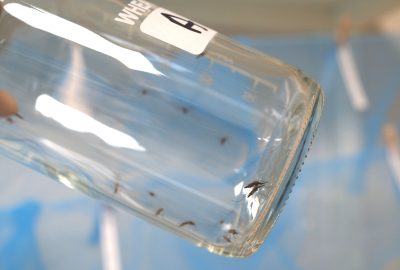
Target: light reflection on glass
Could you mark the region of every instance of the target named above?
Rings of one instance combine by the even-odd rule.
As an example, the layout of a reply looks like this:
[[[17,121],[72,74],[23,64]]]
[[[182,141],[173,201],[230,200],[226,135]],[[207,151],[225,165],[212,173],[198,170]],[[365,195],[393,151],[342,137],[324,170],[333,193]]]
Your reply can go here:
[[[63,184],[69,188],[71,189],[75,189],[75,188],[66,177],[62,176],[58,176],[58,180]]]
[[[108,179],[115,179],[117,175],[104,165],[83,156],[77,153],[61,146],[49,140],[45,139],[41,139],[42,144],[53,151],[66,158],[74,161],[82,166],[83,166],[99,173],[104,177]],[[58,174],[57,177],[59,177]]]
[[[224,231],[227,231],[231,229],[232,228],[232,224],[223,224],[222,227]]]
[[[248,201],[247,208],[247,210],[253,220],[257,215],[260,207],[260,203],[258,198],[254,196],[250,197],[245,199]]]
[[[98,137],[111,146],[131,149],[142,152],[147,150],[139,144],[135,139],[128,135],[115,129],[109,127],[103,124],[91,117],[77,110],[58,101],[47,95],[40,95],[36,100],[35,109],[45,116],[51,118],[70,130],[85,133],[90,133]]]
[[[259,197],[253,196],[248,197],[248,196],[252,190],[250,189],[243,189],[243,193],[247,202],[247,211],[252,219],[254,219],[257,215],[259,211],[260,205]]]
[[[265,138],[260,137],[256,139],[260,140],[258,141],[263,141],[267,143],[269,143],[269,142],[271,138],[271,136],[269,136]]]
[[[239,196],[242,192],[244,184],[244,183],[242,180],[241,182],[237,184],[234,188],[234,192],[235,196]]]
[[[141,71],[157,75],[164,75],[154,67],[150,61],[144,56],[138,52],[121,47],[109,41],[90,30],[77,24],[40,9],[32,7],[28,7],[17,3],[8,3],[3,8],[11,15],[31,26],[76,43],[114,58],[122,63],[130,69]]]

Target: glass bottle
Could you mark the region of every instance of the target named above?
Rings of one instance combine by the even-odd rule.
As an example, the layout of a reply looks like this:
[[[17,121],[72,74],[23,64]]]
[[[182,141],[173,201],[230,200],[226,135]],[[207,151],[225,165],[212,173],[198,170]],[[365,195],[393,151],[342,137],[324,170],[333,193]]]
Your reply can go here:
[[[119,206],[196,243],[212,252],[228,256],[243,257],[250,255],[262,244],[280,212],[294,182],[318,123],[323,105],[323,94],[319,86],[300,71],[273,58],[242,46],[206,27],[179,15],[144,1],[80,0],[4,0],[0,23],[0,87],[3,96],[16,102],[14,113],[0,113],[0,153],[43,173],[71,188],[78,189],[89,195]],[[0,94],[0,106],[7,107]]]

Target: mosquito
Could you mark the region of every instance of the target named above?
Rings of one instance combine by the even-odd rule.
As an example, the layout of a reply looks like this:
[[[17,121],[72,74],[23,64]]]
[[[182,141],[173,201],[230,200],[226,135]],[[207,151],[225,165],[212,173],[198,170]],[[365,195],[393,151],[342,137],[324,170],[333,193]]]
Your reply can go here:
[[[184,221],[186,222],[182,222],[179,226],[179,227],[183,227],[187,225],[195,226],[195,223],[192,221]]]
[[[256,192],[267,183],[263,182],[262,182],[255,180],[257,181],[254,181],[244,187],[245,189],[252,188],[252,189],[248,195],[247,194],[247,198],[248,198],[254,194]]]
[[[225,241],[229,242],[230,244],[231,242],[231,241],[229,237],[225,235],[223,237]]]
[[[183,114],[188,114],[189,110],[188,108],[184,107],[182,107],[181,110]]]
[[[223,137],[220,139],[220,145],[223,145],[228,141],[229,137],[227,136]]]
[[[156,212],[155,215],[158,216],[165,210],[163,208],[159,208]]]
[[[239,234],[235,229],[231,229],[227,232],[233,235],[238,235]]]
[[[234,229],[230,229],[227,234],[223,235],[224,240],[230,243],[232,242],[231,236],[232,237],[234,237],[238,235],[239,233]]]
[[[117,175],[115,177],[114,193],[115,194],[116,194],[120,191],[121,185],[120,183],[121,181],[120,177]]]

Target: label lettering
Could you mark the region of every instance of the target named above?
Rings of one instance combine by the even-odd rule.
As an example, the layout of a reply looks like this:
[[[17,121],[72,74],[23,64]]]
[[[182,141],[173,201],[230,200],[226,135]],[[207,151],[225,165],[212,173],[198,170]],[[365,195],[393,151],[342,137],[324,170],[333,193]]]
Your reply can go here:
[[[208,29],[187,19],[181,18],[177,16],[166,13],[161,13],[161,14],[173,23],[174,23],[191,31],[201,34],[202,33],[200,30],[193,28],[196,26],[199,28],[203,29],[204,31],[208,31]]]
[[[143,1],[131,1],[134,2],[138,2],[135,5],[145,10],[149,10],[152,6],[151,4]]]
[[[127,5],[129,6],[123,9],[134,14],[139,15],[137,16],[142,16],[145,11],[145,10],[132,4],[133,3],[131,3]]]
[[[123,9],[114,20],[118,22],[119,22],[130,25],[135,25],[136,21],[148,11],[152,6],[151,4],[141,0],[133,0],[125,7]]]
[[[140,26],[140,30],[144,33],[161,41],[174,46],[185,51],[195,55],[199,55],[203,53],[212,39],[213,39],[217,32],[193,21],[163,8],[156,8],[150,12],[143,21]],[[160,46],[162,46],[161,42]]]

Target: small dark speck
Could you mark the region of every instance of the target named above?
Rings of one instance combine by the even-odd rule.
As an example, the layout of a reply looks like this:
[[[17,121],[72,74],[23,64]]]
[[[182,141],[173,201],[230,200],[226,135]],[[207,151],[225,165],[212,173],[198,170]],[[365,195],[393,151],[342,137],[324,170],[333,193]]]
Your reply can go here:
[[[152,197],[155,197],[155,193],[150,191],[150,192],[147,193]]]
[[[13,124],[13,122],[14,122],[12,118],[8,117],[6,119],[8,123]]]
[[[220,220],[219,224],[220,222],[220,224],[224,224],[224,220]]]
[[[205,51],[200,54],[195,57],[197,58],[204,57],[206,53]]]
[[[192,221],[184,221],[186,222],[182,222],[179,226],[180,227],[184,227],[182,226],[188,225],[195,226],[195,223]]]
[[[156,216],[160,215],[164,210],[163,208],[159,208],[156,212]]]
[[[223,145],[227,142],[229,137],[226,136],[220,139],[220,144]]]
[[[189,110],[188,108],[184,107],[182,107],[181,110],[183,114],[188,114]]]
[[[15,116],[22,120],[24,119],[21,115],[17,113],[16,115],[15,113]]]
[[[118,178],[117,177],[116,182],[114,188],[114,194],[117,194],[120,190],[120,179]]]
[[[147,89],[143,89],[141,92],[142,95],[147,95],[148,94],[148,90]]]
[[[231,243],[231,240],[229,238],[229,236],[228,238],[225,234],[223,237],[227,242]]]
[[[231,234],[236,235],[240,234],[234,229],[230,229],[228,232]]]

